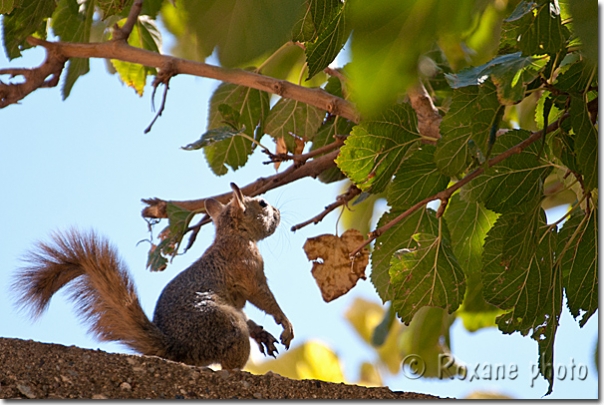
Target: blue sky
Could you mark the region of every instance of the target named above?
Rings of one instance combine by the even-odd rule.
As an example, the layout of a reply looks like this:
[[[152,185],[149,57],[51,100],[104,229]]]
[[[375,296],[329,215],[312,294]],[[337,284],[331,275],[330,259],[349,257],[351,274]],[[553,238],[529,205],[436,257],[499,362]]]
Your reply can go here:
[[[147,225],[141,216],[142,198],[155,197],[180,200],[204,197],[229,191],[229,182],[245,185],[259,177],[274,174],[274,167],[262,164],[264,155],[257,152],[243,169],[216,178],[210,170],[201,151],[184,151],[179,148],[194,141],[205,131],[209,97],[219,82],[180,75],[172,79],[166,109],[149,134],[142,133],[153,118],[150,86],[141,99],[107,72],[104,61],[92,60],[90,73],[77,82],[70,97],[63,103],[59,88],[38,90],[20,103],[1,110],[0,185],[4,191],[0,204],[5,229],[0,255],[5,261],[0,277],[0,336],[35,340],[117,352],[128,352],[117,343],[99,343],[86,334],[86,328],[79,323],[71,306],[61,293],[53,299],[48,311],[35,324],[14,308],[9,287],[13,270],[19,266],[19,257],[37,240],[47,238],[52,231],[75,226],[84,229],[93,228],[113,241],[131,270],[144,309],[151,317],[155,302],[165,284],[200,255],[213,239],[213,227],[203,227],[194,246],[186,255],[176,258],[165,272],[149,273],[145,268],[149,245]],[[275,234],[260,244],[269,283],[281,306],[294,325],[294,346],[308,339],[317,339],[328,345],[341,358],[346,378],[355,382],[361,361],[372,361],[375,355],[354,333],[342,315],[356,296],[379,302],[379,298],[369,281],[361,281],[352,292],[328,304],[323,301],[310,272],[311,266],[302,249],[306,238],[336,231],[336,214],[332,215],[316,226],[309,226],[295,233],[289,231],[290,227],[317,214],[338,195],[344,184],[325,185],[310,178],[267,193],[265,197],[282,211],[282,224]],[[460,397],[477,390],[495,391],[521,398],[540,398],[547,390],[547,383],[540,376],[533,384],[531,367],[537,360],[537,342],[519,335],[504,335],[492,327],[469,334],[457,320],[452,329],[452,349],[457,358],[468,365],[470,376],[475,368],[490,364],[517,365],[519,374],[515,380],[414,380],[382,373],[385,382],[391,389]],[[598,384],[593,358],[598,326],[597,313],[582,330],[564,307],[555,348],[557,367],[570,373],[571,364],[587,366],[587,379],[557,378],[552,398],[597,398]],[[11,63],[1,54],[0,67],[27,67],[37,65],[45,58],[42,49],[26,51],[25,57]],[[246,307],[247,314],[277,336],[281,331],[267,315]],[[161,90],[156,100],[159,105]]]

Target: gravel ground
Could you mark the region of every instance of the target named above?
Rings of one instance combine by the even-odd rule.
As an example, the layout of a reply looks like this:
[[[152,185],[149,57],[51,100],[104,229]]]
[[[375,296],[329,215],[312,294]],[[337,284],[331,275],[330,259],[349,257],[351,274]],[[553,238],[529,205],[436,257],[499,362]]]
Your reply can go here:
[[[6,338],[0,338],[0,398],[91,398],[95,399],[118,398],[153,398],[272,399],[440,399],[434,396],[408,392],[394,392],[385,387],[369,388],[353,385],[337,384],[314,380],[292,380],[270,372],[264,375],[255,375],[239,370],[225,370],[213,371],[206,367],[194,367],[156,357],[108,353],[98,350],[83,349],[76,347]]]

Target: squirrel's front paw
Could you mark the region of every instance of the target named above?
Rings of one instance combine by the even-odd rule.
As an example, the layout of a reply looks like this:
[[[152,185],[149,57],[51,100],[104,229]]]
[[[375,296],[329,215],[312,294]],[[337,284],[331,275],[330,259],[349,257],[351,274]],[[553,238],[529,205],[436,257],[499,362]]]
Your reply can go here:
[[[294,336],[293,329],[293,328],[290,322],[287,319],[282,322],[283,330],[282,334],[280,336],[280,340],[283,345],[288,349],[289,349],[290,343]]]
[[[261,352],[265,355],[269,355],[276,358],[275,353],[279,353],[274,343],[277,343],[277,339],[273,335],[267,331],[263,329],[263,327],[259,325],[255,325],[255,327],[250,329],[250,337],[254,339],[257,343]],[[266,347],[266,352],[264,351]]]

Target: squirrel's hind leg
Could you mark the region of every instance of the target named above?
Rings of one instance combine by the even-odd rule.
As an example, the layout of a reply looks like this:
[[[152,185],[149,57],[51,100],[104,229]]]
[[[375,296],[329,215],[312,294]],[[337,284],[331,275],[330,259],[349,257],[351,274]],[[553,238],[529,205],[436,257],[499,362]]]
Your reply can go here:
[[[155,322],[167,337],[170,345],[168,358],[188,364],[202,366],[218,363],[225,369],[243,368],[247,361],[250,353],[249,330],[243,312],[227,305],[222,305],[212,300],[205,300],[202,305],[196,305],[195,309],[188,311],[182,309],[155,317]]]

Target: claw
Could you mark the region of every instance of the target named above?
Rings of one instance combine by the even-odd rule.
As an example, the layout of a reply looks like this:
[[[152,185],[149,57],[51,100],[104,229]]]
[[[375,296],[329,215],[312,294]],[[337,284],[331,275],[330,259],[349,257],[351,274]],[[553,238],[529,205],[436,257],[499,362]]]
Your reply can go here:
[[[251,331],[250,335],[257,343],[260,350],[265,356],[269,355],[276,358],[275,353],[279,353],[274,344],[278,341],[271,334],[260,326]]]

